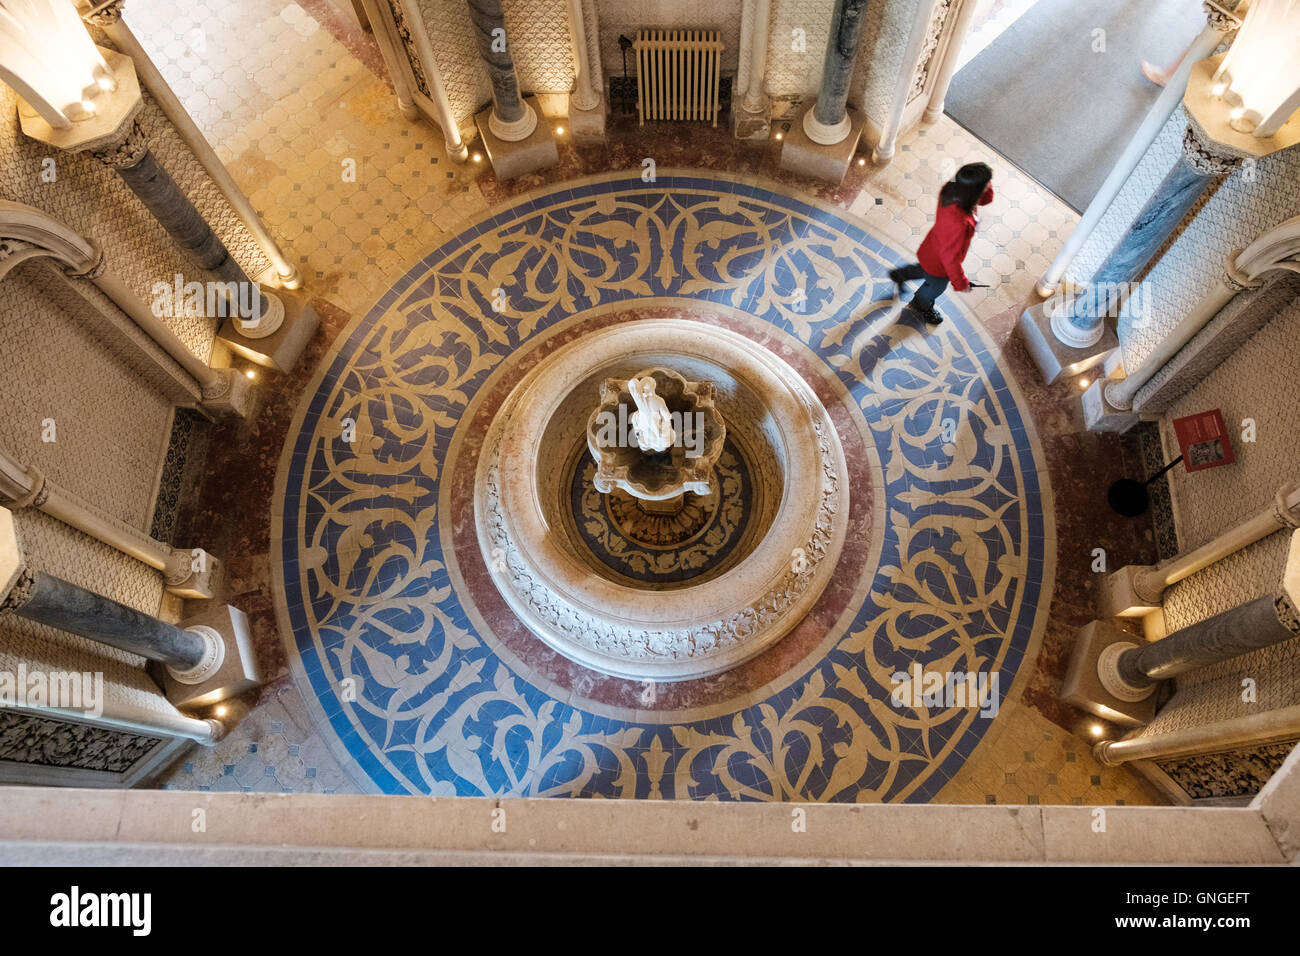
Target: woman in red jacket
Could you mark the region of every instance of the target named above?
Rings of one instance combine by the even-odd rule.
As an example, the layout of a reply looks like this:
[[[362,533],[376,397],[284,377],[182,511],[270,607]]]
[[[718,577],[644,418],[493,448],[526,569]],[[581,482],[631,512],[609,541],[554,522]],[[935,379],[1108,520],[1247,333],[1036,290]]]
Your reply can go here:
[[[989,204],[993,201],[992,169],[984,163],[971,163],[961,167],[953,180],[945,185],[940,193],[935,222],[918,250],[918,263],[890,271],[889,277],[897,285],[900,298],[905,289],[904,280],[925,279],[924,283],[910,302],[910,307],[928,323],[934,325],[940,324],[943,318],[933,309],[936,298],[945,291],[950,282],[957,291],[964,292],[971,287],[962,265],[976,228],[976,207]]]

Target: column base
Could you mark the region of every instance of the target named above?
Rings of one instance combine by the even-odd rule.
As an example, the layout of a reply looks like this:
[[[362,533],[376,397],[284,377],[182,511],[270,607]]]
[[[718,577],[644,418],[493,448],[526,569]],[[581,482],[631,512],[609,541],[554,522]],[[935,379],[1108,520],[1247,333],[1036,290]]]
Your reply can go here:
[[[181,628],[204,627],[214,630],[224,643],[224,653],[220,666],[199,684],[187,684],[176,680],[166,667],[158,666],[154,672],[160,677],[165,694],[173,706],[194,708],[206,707],[261,685],[265,682],[257,663],[247,616],[240,609],[227,605],[216,607],[181,622]]]
[[[284,318],[275,332],[262,338],[250,338],[241,333],[237,320],[229,318],[223,321],[217,337],[233,351],[250,362],[285,374],[294,368],[319,325],[319,318],[305,297],[282,291],[276,294],[284,301]]]
[[[1142,639],[1103,621],[1094,621],[1077,631],[1072,657],[1059,697],[1062,701],[1111,722],[1130,727],[1140,727],[1150,722],[1155,715],[1156,694],[1152,693],[1142,700],[1136,701],[1121,700],[1106,690],[1098,673],[1098,661],[1105,648],[1117,643],[1136,643]]]
[[[1082,396],[1082,404],[1086,426],[1089,431],[1099,432],[1122,433],[1127,432],[1141,420],[1139,415],[1131,410],[1119,409],[1111,405],[1105,397],[1105,388],[1111,381],[1103,377],[1092,383]]]
[[[500,139],[492,131],[489,125],[492,113],[492,106],[476,115],[475,122],[483,142],[484,150],[497,178],[504,180],[516,178],[527,173],[553,166],[558,164],[558,151],[548,123],[539,122],[529,135],[523,139],[513,142]],[[536,97],[525,97],[525,104],[540,114]]]
[[[250,380],[232,367],[214,370],[222,379],[219,386],[204,389],[202,395],[202,408],[216,417],[245,417],[251,412],[253,404],[253,386]]]
[[[193,560],[192,553],[184,549],[174,549],[168,564],[170,573],[165,572],[165,591],[182,599],[197,600],[206,600],[214,597],[216,583],[219,579],[220,561],[209,553],[206,557],[204,570],[199,571],[191,570]]]
[[[814,108],[815,102],[801,107],[794,117],[783,142],[780,160],[781,168],[807,177],[837,184],[841,183],[854,158],[866,122],[863,114],[855,110],[848,110],[847,115],[850,125],[848,134],[837,143],[830,145],[817,144],[807,135],[804,125],[804,117]]]
[[[577,106],[571,93],[569,98],[568,111],[568,126],[574,143],[581,146],[605,144],[607,136],[606,131],[607,114],[606,99],[600,96],[595,106],[589,109],[583,109]]]
[[[1051,309],[1055,304],[1054,299],[1047,302],[1032,306],[1022,313],[1018,325],[1026,345],[1045,382],[1052,384],[1064,378],[1079,374],[1103,363],[1119,346],[1118,338],[1109,325],[1104,323],[1102,337],[1094,345],[1083,348],[1073,348],[1060,341],[1051,329]]]
[[[743,101],[733,101],[732,116],[732,134],[735,139],[747,141],[766,141],[770,136],[771,130],[770,107],[769,102],[765,96],[762,108],[754,113],[744,108]]]
[[[1134,566],[1130,565],[1110,574],[1102,581],[1097,602],[1097,613],[1100,618],[1121,617],[1144,617],[1162,607],[1159,595],[1140,594],[1137,583],[1137,575],[1151,569],[1146,566]]]

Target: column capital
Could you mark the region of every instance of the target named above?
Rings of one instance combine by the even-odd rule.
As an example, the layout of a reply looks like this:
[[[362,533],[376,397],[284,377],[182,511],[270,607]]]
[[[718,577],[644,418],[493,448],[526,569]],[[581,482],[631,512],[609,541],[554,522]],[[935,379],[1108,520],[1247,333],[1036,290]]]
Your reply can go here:
[[[101,145],[90,146],[88,150],[95,159],[112,169],[127,169],[139,165],[149,152],[148,138],[134,117],[116,136]]]
[[[1239,294],[1259,289],[1264,284],[1261,280],[1250,277],[1238,268],[1236,262],[1242,250],[1236,250],[1230,255],[1220,278],[1223,284],[1235,294]]]
[[[1184,161],[1202,176],[1213,177],[1230,173],[1240,165],[1243,157],[1227,151],[1199,129],[1198,125],[1193,122],[1188,124],[1184,133],[1182,155]]]
[[[85,279],[93,281],[102,277],[107,271],[107,257],[104,249],[98,241],[92,238],[85,239],[92,249],[92,257],[84,267],[79,269],[69,266],[65,268],[65,274],[71,278]]]
[[[11,510],[0,506],[0,611],[13,610],[21,607],[30,601],[33,591],[33,576],[26,564]]]
[[[89,24],[103,29],[114,25],[121,21],[126,0],[108,0],[108,2],[102,2],[82,15],[82,20]]]
[[[29,603],[34,593],[34,575],[24,564],[13,579],[0,602],[0,611],[15,611]]]
[[[1205,13],[1208,27],[1226,33],[1234,31],[1241,26],[1241,20],[1233,13],[1208,0],[1203,0],[1202,7]]]
[[[165,586],[169,592],[186,599],[211,599],[214,595],[214,581],[219,561],[202,549],[169,548],[163,570]]]
[[[16,510],[31,506],[39,507],[49,495],[45,478],[41,471],[31,466],[24,466],[0,448],[0,505],[7,509]]]
[[[1291,483],[1280,488],[1276,495],[1274,505],[1274,515],[1280,526],[1292,529],[1300,529],[1300,483]]]

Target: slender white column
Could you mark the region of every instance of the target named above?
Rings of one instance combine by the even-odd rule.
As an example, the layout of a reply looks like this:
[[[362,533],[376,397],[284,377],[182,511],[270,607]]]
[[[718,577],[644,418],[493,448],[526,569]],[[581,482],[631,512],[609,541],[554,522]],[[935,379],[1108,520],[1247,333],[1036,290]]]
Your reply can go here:
[[[599,89],[593,82],[582,0],[568,0],[568,11],[571,35],[577,71],[571,105],[581,110],[592,110],[600,105],[602,97]]]
[[[1116,163],[1060,251],[1036,286],[1039,295],[1045,298],[1055,293],[1069,265],[1090,236],[1147,151],[1182,100],[1193,64],[1213,53],[1236,23],[1232,18],[1212,11],[1209,21],[1188,50],[1174,75],[1169,80],[1138,129],[1126,145]]]
[[[1101,618],[1141,616],[1160,607],[1167,588],[1282,529],[1300,527],[1300,483],[1293,483],[1279,489],[1272,504],[1254,516],[1230,529],[1199,548],[1186,552],[1153,566],[1129,565],[1107,576],[1101,588],[1098,600],[1098,613]]]
[[[103,28],[118,50],[132,58],[137,74],[191,151],[263,250],[275,269],[281,285],[292,290],[302,286],[301,274],[295,265],[289,261],[249,201],[132,32],[122,19],[123,0],[118,2],[87,15],[87,21]]]
[[[463,162],[469,157],[468,148],[462,139],[457,121],[451,107],[450,102],[423,18],[414,0],[401,0],[401,7],[421,61],[433,104],[437,113],[437,122],[443,134],[448,154],[454,161]]]
[[[929,28],[938,0],[919,0],[909,34],[908,42],[899,71],[891,103],[890,114],[882,131],[880,140],[873,150],[872,158],[875,165],[885,165],[891,160],[895,152],[896,144],[917,64],[924,46]]]
[[[1279,490],[1271,507],[1221,535],[1199,548],[1137,573],[1135,582],[1142,593],[1161,595],[1170,586],[1283,528],[1295,528],[1300,521],[1300,484],[1292,484]]]
[[[924,122],[931,123],[937,121],[943,114],[946,95],[960,60],[960,54],[980,0],[960,0],[956,15],[923,118]]]
[[[103,702],[103,712],[92,723],[97,726],[138,734],[185,738],[205,746],[212,746],[224,736],[225,728],[221,722],[213,718],[203,719],[189,717],[177,710],[163,711],[149,709],[130,702],[108,699]],[[52,717],[69,719],[81,723],[87,722],[87,715],[82,711],[51,706],[32,706],[25,709]]]
[[[163,322],[110,270],[104,269],[87,275],[91,280],[109,299],[138,325],[142,331],[193,377],[199,385],[204,405],[243,416],[248,412],[249,381],[233,368],[214,369],[192,352],[188,346]]]
[[[396,27],[392,9],[385,0],[360,0],[361,6],[370,25],[394,88],[399,110],[406,119],[416,121],[423,115],[413,100],[413,90],[408,75],[411,71],[402,43],[395,33]]]
[[[205,554],[202,571],[194,569],[194,556],[188,551],[176,549],[105,513],[87,501],[51,482],[37,469],[22,464],[0,448],[0,506],[15,510],[26,507],[33,507],[70,526],[163,573],[167,590],[185,598],[206,599],[212,597],[210,567],[216,560]]]
[[[1179,757],[1213,752],[1246,745],[1259,745],[1293,739],[1300,734],[1300,706],[1293,706],[1209,724],[1205,724],[1172,733],[1141,736],[1125,740],[1100,742],[1094,749],[1094,756],[1102,765],[1113,766],[1135,760]]]
[[[750,52],[747,81],[742,104],[745,112],[756,113],[762,112],[767,104],[765,90],[766,63],[769,43],[770,0],[755,0],[750,35]]]
[[[147,360],[153,362],[185,392],[214,410],[243,415],[248,411],[249,383],[232,368],[214,369],[196,355],[108,268],[105,254],[98,244],[78,234],[37,208],[0,199],[0,236],[8,240],[12,251],[0,264],[0,279],[20,261],[46,255],[61,264],[66,275],[72,279],[86,279],[93,283],[158,346],[185,371],[179,374],[170,366],[158,364],[152,354],[147,354]],[[135,338],[127,338],[130,345],[138,348]]]

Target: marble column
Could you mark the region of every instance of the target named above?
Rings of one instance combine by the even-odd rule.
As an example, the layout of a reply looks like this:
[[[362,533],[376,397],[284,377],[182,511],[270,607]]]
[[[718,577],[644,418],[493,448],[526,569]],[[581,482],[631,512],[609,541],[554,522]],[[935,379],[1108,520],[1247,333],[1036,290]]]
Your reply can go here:
[[[1058,340],[1072,348],[1089,348],[1102,339],[1105,319],[1117,307],[1122,307],[1127,285],[1136,279],[1216,178],[1232,171],[1241,161],[1239,157],[1227,155],[1211,147],[1190,126],[1186,129],[1181,155],[1090,281],[1088,293],[1053,310],[1050,327]]]
[[[179,627],[76,584],[31,567],[27,561],[12,510],[0,506],[0,613],[13,612],[16,616],[140,656],[163,665],[155,675],[171,703],[177,706],[205,706],[261,685],[265,681],[256,657],[246,615],[234,606],[210,604]]]
[[[606,107],[602,91],[603,79],[593,62],[591,38],[597,28],[594,20],[590,23],[585,14],[583,0],[568,0],[568,13],[575,66],[574,88],[569,100],[569,128],[575,142],[583,144],[601,143],[605,140]]]
[[[771,11],[770,0],[751,0],[746,6],[748,31],[742,33],[741,41],[748,52],[745,86],[739,97],[733,97],[732,123],[734,136],[739,139],[754,140],[766,140],[770,134],[770,123],[768,113],[768,100],[764,89],[765,85]]]
[[[188,252],[200,267],[216,275],[225,283],[235,283],[238,291],[250,287],[258,293],[253,315],[245,315],[239,306],[240,293],[230,294],[229,289],[224,290],[230,316],[242,316],[241,331],[250,338],[258,338],[273,333],[283,320],[283,306],[269,297],[247,275],[190,200],[180,189],[167,171],[158,163],[138,122],[132,121],[122,137],[115,141],[89,150],[92,156],[113,170],[141,201],[174,240]]]
[[[201,633],[185,630],[45,572],[26,569],[1,606],[28,620],[55,628],[165,664],[179,671],[189,671],[199,666],[212,653],[213,641]]]
[[[810,140],[821,145],[834,145],[844,140],[851,130],[851,122],[846,109],[847,99],[865,18],[868,0],[836,0],[827,43],[821,88],[814,107],[804,115],[803,128]]]
[[[489,128],[494,135],[505,142],[516,142],[526,139],[537,126],[536,112],[523,100],[509,44],[501,0],[466,0],[473,29],[481,57],[487,68],[492,87],[493,108],[489,121]]]
[[[1137,691],[1153,687],[1160,681],[1246,654],[1300,635],[1300,620],[1293,605],[1285,595],[1268,594],[1171,634],[1160,640],[1125,649],[1116,655],[1114,674],[1125,687]]]

